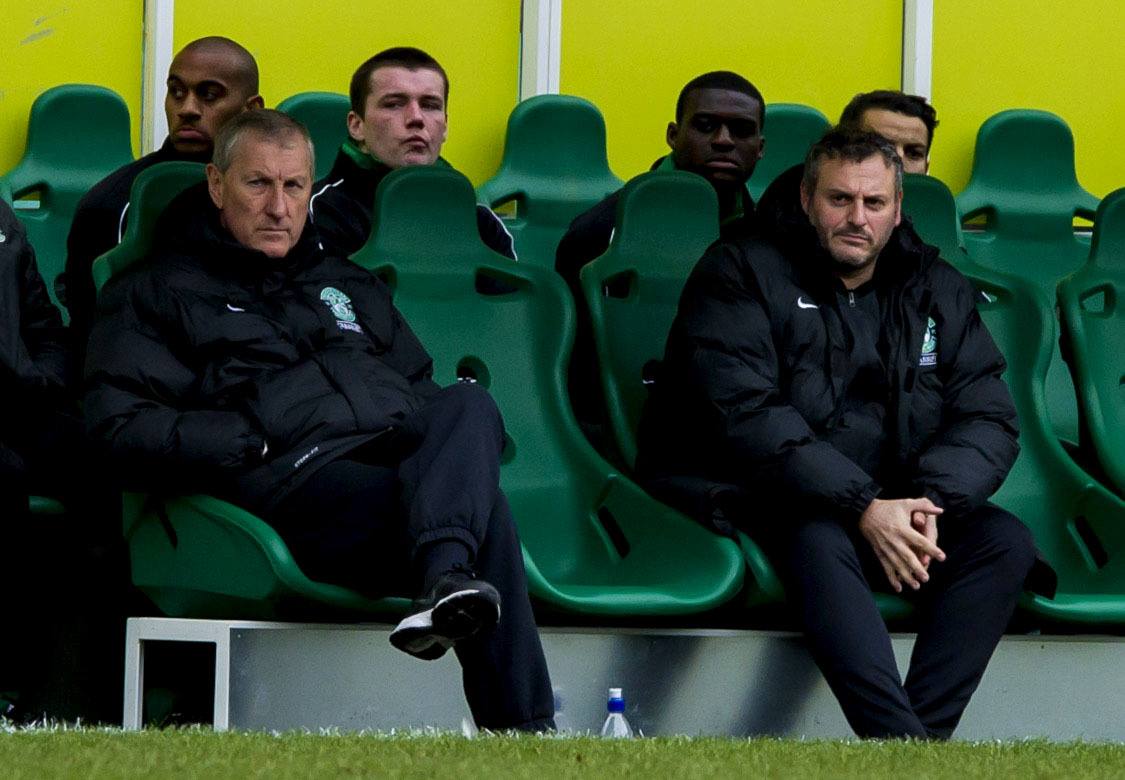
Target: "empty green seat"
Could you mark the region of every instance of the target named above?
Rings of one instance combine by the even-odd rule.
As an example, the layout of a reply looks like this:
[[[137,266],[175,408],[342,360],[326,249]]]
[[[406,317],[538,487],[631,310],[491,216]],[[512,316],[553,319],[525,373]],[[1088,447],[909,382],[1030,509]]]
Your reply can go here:
[[[915,230],[927,244],[935,246],[940,250],[942,258],[957,266],[963,265],[968,260],[964,247],[964,241],[954,198],[946,185],[934,177],[918,174],[905,174],[903,178],[904,199],[903,204],[903,214],[909,216]]]
[[[787,169],[804,162],[809,147],[819,139],[831,124],[826,116],[815,108],[799,104],[778,103],[767,105],[765,113],[764,134],[767,141],[764,155],[758,163],[747,185],[752,197],[757,200],[776,177]]]
[[[523,542],[531,593],[544,603],[565,611],[604,615],[672,615],[710,610],[735,596],[742,585],[744,569],[738,546],[655,501],[595,453],[579,430],[566,395],[564,373],[574,333],[573,302],[563,281],[550,269],[512,263],[483,246],[476,226],[473,189],[465,178],[452,170],[427,167],[398,170],[388,175],[377,190],[375,224],[369,243],[352,258],[389,281],[395,292],[395,303],[434,359],[436,381],[442,384],[471,378],[488,388],[503,414],[508,437],[500,480],[511,504]],[[478,275],[500,280],[515,290],[501,295],[477,293]]]
[[[558,243],[574,217],[588,209],[621,186],[623,182],[609,170],[606,148],[606,132],[603,116],[592,103],[577,97],[561,95],[541,95],[524,100],[516,106],[509,118],[501,166],[495,175],[477,189],[479,200],[492,208],[515,201],[516,217],[504,220],[515,239],[515,247],[520,260],[544,267],[553,267]]]
[[[18,165],[4,176],[3,182],[16,199],[38,193],[38,208],[16,210],[26,227],[29,240],[36,251],[39,270],[56,305],[54,282],[65,266],[66,240],[78,201],[93,185],[118,168],[132,161],[129,112],[124,100],[113,91],[100,86],[69,84],[49,89],[37,98],[31,107],[25,152]]]
[[[1064,335],[1069,345],[1070,363],[1082,408],[1083,444],[1088,445],[1109,482],[1121,496],[1125,496],[1125,348],[1125,189],[1119,189],[1105,198],[1098,209],[1089,260],[1082,268],[1062,281],[1057,288]]]
[[[984,232],[966,234],[968,253],[981,265],[1028,279],[1053,300],[1057,281],[1083,263],[1089,246],[1074,236],[1073,223],[1075,216],[1092,219],[1099,200],[1079,185],[1075,171],[1073,134],[1059,116],[1039,110],[1015,109],[998,113],[984,122],[977,134],[970,182],[957,197],[957,205],[963,222],[982,215],[986,218]]]
[[[319,179],[328,175],[340,145],[348,138],[347,119],[350,108],[349,97],[336,93],[315,91],[296,94],[278,104],[277,109],[289,115],[306,126],[312,138],[316,157],[315,178]]]
[[[131,493],[125,495],[123,522],[134,582],[165,614],[175,617],[328,619],[342,615],[378,616],[401,611],[407,602],[399,599],[369,600],[348,589],[310,580],[300,571],[283,541],[268,524],[241,508],[212,497],[198,495],[163,498]],[[205,180],[201,163],[173,162],[159,164],[142,172],[133,183],[130,196],[132,215],[121,243],[94,263],[94,278],[99,290],[111,277],[147,255],[152,245],[156,219],[170,201],[187,187]]]
[[[0,178],[0,200],[10,205],[12,202],[12,196],[11,191],[7,184]]]

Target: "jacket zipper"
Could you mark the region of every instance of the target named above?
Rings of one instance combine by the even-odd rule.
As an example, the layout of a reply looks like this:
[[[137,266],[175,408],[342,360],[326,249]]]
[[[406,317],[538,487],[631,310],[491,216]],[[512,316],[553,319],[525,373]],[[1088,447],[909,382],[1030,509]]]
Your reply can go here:
[[[848,295],[848,302],[850,308],[855,308],[855,300],[854,291],[849,290]]]

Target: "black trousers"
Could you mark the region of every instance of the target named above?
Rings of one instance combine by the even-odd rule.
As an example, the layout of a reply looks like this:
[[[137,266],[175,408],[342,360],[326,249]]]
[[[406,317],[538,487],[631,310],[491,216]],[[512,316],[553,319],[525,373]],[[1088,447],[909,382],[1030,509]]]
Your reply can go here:
[[[508,503],[499,487],[499,457],[504,443],[501,417],[489,393],[475,385],[459,384],[444,389],[392,431],[359,450],[319,469],[266,519],[277,529],[304,572],[312,579],[345,585],[368,594],[418,596],[424,574],[417,552],[427,544],[455,540],[468,548],[471,565],[480,577],[495,586],[502,599],[501,620],[495,628],[458,643],[454,649],[462,666],[465,695],[477,725],[482,728],[540,730],[553,727],[553,693],[527,590],[520,543]]]
[[[952,735],[1014,611],[1015,605],[1036,555],[1030,532],[1016,517],[988,504],[965,516],[940,518],[938,544],[946,554],[946,561],[930,563],[930,580],[916,592],[904,587],[903,595],[917,604],[919,627],[905,684],[900,679],[887,629],[874,602],[873,589],[887,591],[891,589],[870,545],[857,530],[836,519],[814,519],[764,535],[761,539],[778,565],[791,603],[797,608],[814,657],[855,733],[864,738],[910,737],[947,739]]]

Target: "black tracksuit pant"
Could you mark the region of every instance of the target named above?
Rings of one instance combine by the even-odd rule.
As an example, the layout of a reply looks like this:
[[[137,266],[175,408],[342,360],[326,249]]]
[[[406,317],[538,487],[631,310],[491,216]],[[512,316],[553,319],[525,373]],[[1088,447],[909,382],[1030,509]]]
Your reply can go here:
[[[782,573],[790,603],[797,608],[814,657],[855,732],[863,738],[908,737],[947,739],[951,736],[1006,627],[1036,555],[1029,531],[1016,517],[994,506],[986,505],[966,516],[940,518],[938,545],[946,554],[946,561],[930,563],[930,580],[916,592],[904,587],[903,595],[918,605],[918,632],[905,684],[900,679],[887,630],[873,599],[872,588],[889,592],[890,587],[870,545],[856,529],[834,519],[814,519],[784,530],[775,530],[761,539]]]
[[[426,547],[452,540],[464,545],[473,570],[497,589],[502,599],[500,624],[454,646],[463,670],[465,694],[477,725],[481,728],[543,730],[553,727],[553,693],[528,594],[520,544],[508,503],[499,487],[499,459],[503,444],[503,426],[497,407],[488,392],[472,384],[459,384],[444,389],[387,434],[317,471],[267,518],[282,536],[303,571],[312,579],[346,585],[366,594],[416,596],[435,573],[425,571]]]

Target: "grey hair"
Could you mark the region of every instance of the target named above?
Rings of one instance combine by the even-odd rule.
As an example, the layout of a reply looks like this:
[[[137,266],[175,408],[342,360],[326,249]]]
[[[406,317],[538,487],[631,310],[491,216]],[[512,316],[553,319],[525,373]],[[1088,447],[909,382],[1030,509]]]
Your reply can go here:
[[[895,147],[888,139],[874,132],[849,130],[838,126],[827,131],[818,142],[810,148],[805,161],[803,184],[808,193],[815,192],[820,170],[821,163],[824,159],[843,160],[856,163],[862,162],[875,155],[880,155],[888,166],[895,171],[895,195],[902,193],[903,163]]]
[[[235,150],[247,134],[284,145],[295,136],[299,136],[308,147],[309,154],[310,176],[315,169],[315,151],[309,132],[303,124],[282,112],[270,109],[258,109],[242,112],[225,123],[215,138],[212,162],[220,172],[226,172],[232,163]]]

